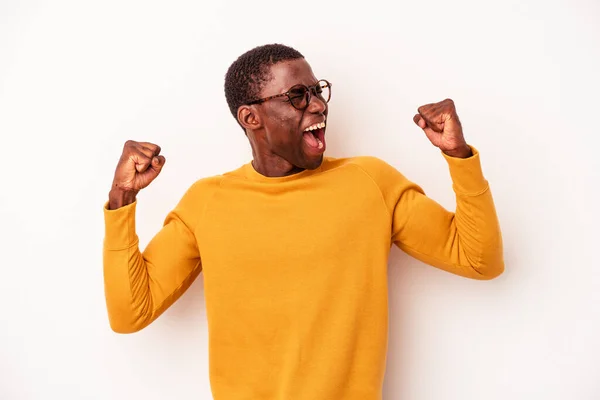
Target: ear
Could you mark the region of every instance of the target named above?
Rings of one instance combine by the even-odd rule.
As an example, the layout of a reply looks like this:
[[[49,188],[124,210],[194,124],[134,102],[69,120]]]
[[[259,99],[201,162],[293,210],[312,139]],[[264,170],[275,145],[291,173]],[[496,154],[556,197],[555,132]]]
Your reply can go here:
[[[255,130],[262,127],[262,122],[261,117],[258,112],[257,107],[253,105],[243,105],[238,108],[237,119],[244,129],[249,130]]]

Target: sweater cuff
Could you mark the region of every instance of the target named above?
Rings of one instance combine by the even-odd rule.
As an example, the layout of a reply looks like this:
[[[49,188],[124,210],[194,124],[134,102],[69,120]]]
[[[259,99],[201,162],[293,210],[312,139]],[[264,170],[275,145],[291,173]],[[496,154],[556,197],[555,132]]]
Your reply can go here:
[[[454,190],[457,193],[469,195],[476,195],[485,191],[488,187],[488,182],[484,177],[480,162],[479,151],[471,145],[469,145],[472,151],[472,156],[467,158],[459,158],[449,156],[442,152],[442,154],[448,163]]]
[[[138,241],[138,237],[135,228],[135,213],[137,201],[114,210],[108,209],[108,201],[104,203],[103,209],[105,225],[105,229],[104,248],[108,250],[121,250],[135,245]]]

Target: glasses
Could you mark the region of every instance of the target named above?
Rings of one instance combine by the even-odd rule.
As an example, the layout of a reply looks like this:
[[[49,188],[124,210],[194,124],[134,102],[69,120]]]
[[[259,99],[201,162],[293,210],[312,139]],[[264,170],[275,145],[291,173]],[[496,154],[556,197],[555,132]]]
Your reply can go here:
[[[326,80],[319,80],[315,86],[308,86],[300,84],[294,86],[284,93],[279,94],[251,101],[247,103],[248,105],[255,104],[259,104],[271,99],[287,96],[290,103],[293,107],[299,110],[305,110],[311,102],[311,96],[315,96],[325,103],[328,103],[331,97],[331,84]]]

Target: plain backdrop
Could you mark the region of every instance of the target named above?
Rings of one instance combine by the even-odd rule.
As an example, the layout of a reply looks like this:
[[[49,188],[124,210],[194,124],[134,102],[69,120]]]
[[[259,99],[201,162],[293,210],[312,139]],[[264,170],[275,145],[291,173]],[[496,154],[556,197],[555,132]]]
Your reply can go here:
[[[393,247],[389,262],[390,336],[384,400],[495,399],[591,400],[600,398],[600,332],[599,189],[600,4],[596,0],[526,1],[425,0],[407,2],[247,1],[5,1],[0,1],[0,314],[0,399],[209,399],[207,332],[202,276],[164,316],[138,334],[118,335],[110,330],[105,309],[102,274],[103,208],[122,147],[127,139],[159,143],[168,161],[160,177],[138,197],[138,232],[143,247],[161,227],[164,217],[194,180],[231,170],[252,159],[248,142],[227,108],[222,84],[227,67],[243,52],[264,43],[284,43],[302,51],[318,77],[333,82],[328,131],[328,156],[377,155],[423,186],[426,193],[452,210],[455,204],[447,164],[411,119],[420,105],[453,98],[468,142],[480,150],[483,168],[494,195],[505,241],[506,272],[495,280],[483,282],[461,278],[422,264]]]

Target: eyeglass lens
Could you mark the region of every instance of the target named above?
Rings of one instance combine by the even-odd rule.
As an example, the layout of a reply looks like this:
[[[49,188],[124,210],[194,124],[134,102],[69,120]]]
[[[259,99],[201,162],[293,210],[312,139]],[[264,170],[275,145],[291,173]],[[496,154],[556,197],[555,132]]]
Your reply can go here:
[[[299,109],[303,109],[307,107],[309,102],[309,94],[308,90],[312,91],[311,95],[317,95],[321,101],[327,103],[330,99],[330,88],[326,81],[319,81],[317,84],[309,89],[305,86],[297,86],[292,88],[289,92],[289,97],[292,104],[295,108]]]

